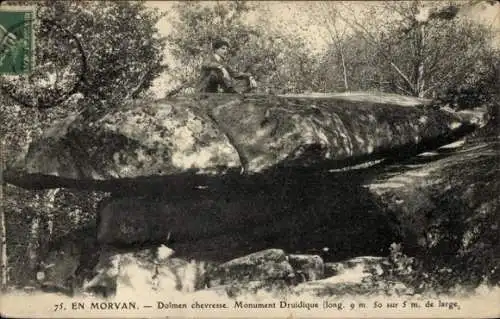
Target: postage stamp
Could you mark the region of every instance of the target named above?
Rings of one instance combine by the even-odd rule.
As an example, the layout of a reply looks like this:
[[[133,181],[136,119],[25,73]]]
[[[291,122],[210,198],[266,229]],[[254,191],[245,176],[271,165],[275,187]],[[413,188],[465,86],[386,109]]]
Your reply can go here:
[[[33,23],[35,7],[3,6],[0,9],[0,74],[10,74],[17,75],[30,73],[33,67],[35,55],[34,52],[34,40]]]

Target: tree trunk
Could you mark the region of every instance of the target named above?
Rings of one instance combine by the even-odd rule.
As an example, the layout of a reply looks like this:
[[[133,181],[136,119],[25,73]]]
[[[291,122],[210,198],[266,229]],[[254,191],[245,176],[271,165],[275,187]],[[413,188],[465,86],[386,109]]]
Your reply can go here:
[[[421,24],[418,31],[417,46],[418,44],[417,52],[418,60],[418,64],[416,70],[417,74],[416,75],[416,96],[423,98],[425,94],[425,60],[424,54],[425,36],[425,24]]]
[[[412,87],[413,95],[417,97],[424,97],[425,93],[425,54],[424,50],[425,42],[425,26],[426,22],[416,22],[414,33],[415,59],[413,63],[413,75],[412,79],[414,83]],[[421,5],[420,1],[415,1],[414,0],[412,10],[415,17],[420,10]]]
[[[7,288],[8,276],[7,248],[6,224],[4,206],[4,182],[3,178],[4,164],[4,144],[3,140],[0,140],[0,232],[1,230],[0,239],[0,258],[1,287],[2,291]]]
[[[344,81],[345,91],[349,91],[349,89],[347,77],[347,72],[346,67],[344,54],[342,46],[340,48],[341,62],[342,60],[343,75]]]
[[[40,242],[39,244],[40,234],[40,223],[41,225],[40,217],[36,213],[32,220],[31,225],[29,232],[28,239],[27,253],[28,259],[28,268],[30,273],[33,273],[39,261],[38,258],[39,254],[39,250]],[[28,279],[29,275],[28,274],[27,278],[22,279]]]
[[[49,190],[46,196],[43,212],[44,211],[46,215],[47,230],[49,238],[48,237],[49,241],[53,234],[54,224],[54,209],[55,209],[54,205],[56,196],[60,190],[60,188],[55,188],[57,189],[53,189]]]
[[[38,195],[35,200],[37,204],[33,212],[33,217],[28,237],[28,245],[27,249],[28,263],[28,273],[25,279],[28,281],[32,280],[32,273],[33,275],[40,261],[40,257],[46,250],[49,242],[52,236],[54,223],[54,218],[53,214],[55,197],[60,189],[56,188],[48,191],[41,195]]]
[[[332,44],[334,44],[336,48],[338,54],[340,54],[342,64],[343,74],[343,79],[344,83],[345,91],[349,91],[349,87],[347,77],[347,72],[345,60],[344,47],[343,43],[341,39],[344,35],[344,33],[340,34],[340,33],[336,26],[336,18],[339,14],[335,8],[332,13],[332,7],[329,7],[329,4],[322,2],[323,7],[321,8],[324,13],[326,18],[327,31],[328,30]]]

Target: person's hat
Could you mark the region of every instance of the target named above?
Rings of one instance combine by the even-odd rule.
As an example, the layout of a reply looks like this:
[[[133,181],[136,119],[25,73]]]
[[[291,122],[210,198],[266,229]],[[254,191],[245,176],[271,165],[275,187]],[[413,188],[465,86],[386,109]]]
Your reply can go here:
[[[217,38],[219,39],[214,40],[212,44],[212,46],[214,50],[219,48],[223,46],[225,46],[230,47],[229,42],[228,40],[221,38]]]

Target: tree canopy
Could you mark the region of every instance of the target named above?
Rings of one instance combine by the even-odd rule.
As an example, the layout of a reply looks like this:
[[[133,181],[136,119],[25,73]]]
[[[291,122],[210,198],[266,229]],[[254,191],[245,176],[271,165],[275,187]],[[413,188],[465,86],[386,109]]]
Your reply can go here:
[[[223,38],[229,41],[231,48],[231,55],[229,63],[242,72],[250,72],[258,79],[260,92],[280,91],[285,92],[294,92],[312,89],[310,84],[314,81],[312,69],[315,58],[309,51],[305,42],[299,37],[286,37],[277,30],[267,25],[259,25],[246,23],[245,19],[249,13],[256,9],[255,5],[242,1],[235,2],[221,2],[213,3],[195,2],[183,3],[176,6],[173,17],[173,30],[168,39],[170,51],[173,57],[180,65],[170,72],[178,82],[191,84],[196,79],[200,64],[205,55],[210,51],[212,40],[219,38]]]
[[[55,120],[71,113],[84,111],[90,115],[107,108],[120,107],[127,101],[145,94],[151,86],[153,81],[166,67],[163,63],[165,40],[158,31],[157,24],[163,14],[146,6],[144,2],[120,1],[69,1],[48,0],[38,1],[34,29],[36,41],[36,66],[31,74],[20,76],[0,76],[0,141],[5,150],[0,156],[0,160],[7,168],[17,159],[22,158],[32,140],[36,139]],[[29,279],[26,275],[36,262],[36,254],[50,238],[51,233],[70,231],[94,218],[94,205],[104,194],[74,192],[70,190],[29,192],[7,185],[0,185],[5,196],[0,201],[6,217],[8,256],[10,264],[10,284]],[[33,1],[9,1],[1,5],[33,5]]]
[[[78,94],[84,97],[87,106],[94,106],[103,100],[107,106],[119,104],[125,99],[138,96],[151,87],[153,81],[165,68],[162,62],[164,57],[165,39],[158,33],[157,24],[163,15],[156,10],[150,9],[142,2],[123,1],[119,2],[105,1],[89,1],[73,2],[54,0],[38,1],[35,23],[36,53],[36,66],[32,74],[2,81],[2,92],[20,105],[41,108],[51,108]],[[31,4],[31,2],[13,1],[7,4]]]
[[[418,1],[405,1],[401,2],[389,2],[368,6],[356,14],[348,4],[338,3],[329,3],[321,10],[327,14],[335,13],[336,20],[326,20],[325,25],[334,36],[339,34],[339,24],[343,24],[348,30],[342,38],[332,37],[328,62],[336,67],[346,63],[347,75],[350,86],[354,89],[376,89],[405,95],[432,98],[451,88],[477,85],[482,77],[493,70],[494,60],[498,58],[498,52],[491,45],[494,34],[489,27],[474,22],[464,16],[456,16],[459,8],[445,3],[437,3],[434,9],[425,11],[427,3]],[[336,41],[341,41],[344,62],[337,53],[339,45]]]

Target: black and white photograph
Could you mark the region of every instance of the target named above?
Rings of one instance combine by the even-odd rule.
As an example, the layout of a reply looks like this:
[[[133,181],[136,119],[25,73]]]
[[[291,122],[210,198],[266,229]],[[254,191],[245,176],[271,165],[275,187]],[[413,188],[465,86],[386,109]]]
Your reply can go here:
[[[0,314],[7,318],[356,318],[361,317],[400,318],[500,317],[500,2],[489,0],[433,1],[149,1],[0,0]]]

